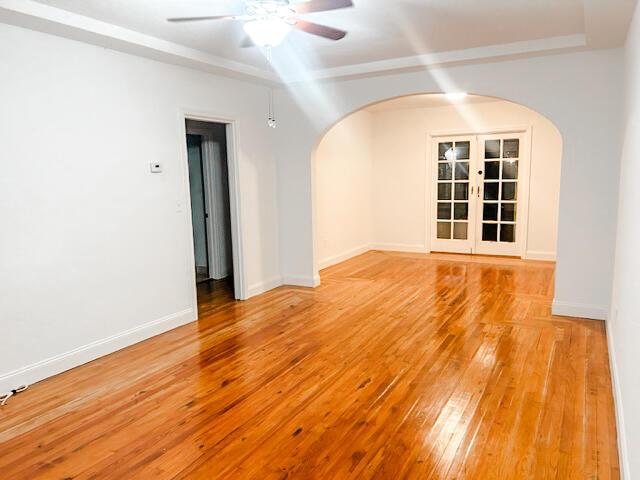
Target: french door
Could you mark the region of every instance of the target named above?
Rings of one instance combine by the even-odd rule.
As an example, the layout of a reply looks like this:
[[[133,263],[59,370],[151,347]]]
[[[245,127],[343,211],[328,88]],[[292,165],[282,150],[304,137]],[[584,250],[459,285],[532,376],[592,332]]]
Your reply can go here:
[[[521,223],[523,203],[520,199],[523,173],[524,132],[486,135],[437,137],[433,143],[432,165],[431,251],[519,256],[523,230]]]

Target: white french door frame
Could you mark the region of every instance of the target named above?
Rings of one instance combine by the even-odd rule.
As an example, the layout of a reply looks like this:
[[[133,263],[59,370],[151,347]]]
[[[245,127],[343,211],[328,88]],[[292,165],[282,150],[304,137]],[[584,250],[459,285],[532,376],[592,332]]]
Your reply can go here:
[[[522,125],[473,130],[452,130],[432,131],[427,134],[427,147],[425,175],[425,182],[427,194],[425,198],[425,223],[426,253],[433,251],[434,241],[436,234],[433,227],[437,206],[437,188],[434,188],[438,165],[434,158],[434,150],[441,139],[445,138],[458,137],[462,141],[464,137],[473,137],[471,149],[475,158],[470,159],[470,187],[473,186],[476,193],[480,185],[480,181],[472,181],[472,172],[475,176],[479,164],[484,170],[483,159],[479,159],[480,151],[478,137],[489,135],[500,135],[517,134],[523,137],[522,153],[519,161],[517,218],[522,219],[517,222],[516,233],[517,256],[525,259],[527,250],[529,217],[530,182],[532,139],[533,129],[531,125]],[[475,243],[476,229],[475,225],[481,224],[473,218],[473,226],[470,212],[468,235],[472,235]],[[471,247],[468,251],[461,251],[467,249],[451,249],[455,253],[475,253]],[[474,207],[474,215],[481,215]]]

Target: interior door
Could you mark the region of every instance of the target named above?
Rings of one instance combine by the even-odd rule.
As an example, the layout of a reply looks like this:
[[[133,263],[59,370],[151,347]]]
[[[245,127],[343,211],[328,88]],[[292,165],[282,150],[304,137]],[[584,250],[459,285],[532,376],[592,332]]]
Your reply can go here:
[[[432,176],[433,180],[431,221],[431,251],[436,251],[460,253],[472,253],[475,243],[475,201],[473,201],[475,189],[471,181],[471,173],[475,167],[474,162],[476,150],[476,137],[470,136],[459,136],[447,138],[439,137],[433,143],[432,159],[434,157]]]
[[[521,190],[522,163],[524,134],[500,134],[478,136],[478,149],[479,157],[475,174],[477,216],[474,253],[497,255],[507,255],[520,256],[521,226],[519,221],[522,216],[522,202],[518,197]]]

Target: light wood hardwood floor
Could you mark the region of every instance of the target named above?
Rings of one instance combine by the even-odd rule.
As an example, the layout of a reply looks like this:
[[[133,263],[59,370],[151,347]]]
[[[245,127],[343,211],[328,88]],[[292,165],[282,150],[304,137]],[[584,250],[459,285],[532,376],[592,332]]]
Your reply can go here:
[[[245,302],[233,302],[228,294],[216,297],[201,287],[200,320],[32,386],[0,410],[0,473],[7,479],[75,478],[160,479],[264,479],[421,478],[444,479],[614,479],[619,477],[615,425],[605,331],[603,322],[550,316],[554,264],[495,258],[370,252],[321,272],[323,284],[315,289],[282,287]]]

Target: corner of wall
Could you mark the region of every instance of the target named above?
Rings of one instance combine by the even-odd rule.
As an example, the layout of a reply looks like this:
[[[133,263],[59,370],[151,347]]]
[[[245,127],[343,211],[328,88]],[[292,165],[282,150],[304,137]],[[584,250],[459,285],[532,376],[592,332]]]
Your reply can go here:
[[[606,320],[608,308],[605,306],[599,305],[583,304],[561,301],[557,299],[554,299],[552,305],[552,315],[575,317],[596,320]]]
[[[617,306],[612,304],[606,324],[606,332],[610,372],[612,380],[612,392],[615,408],[616,428],[619,460],[622,480],[631,480],[630,466],[628,459],[628,452],[626,434],[624,427],[624,412],[622,400],[622,394],[616,356],[615,343],[613,333],[613,326],[617,319]]]
[[[311,287],[315,287],[320,285],[320,275],[316,274],[312,276],[294,275],[285,275],[282,280],[282,284],[290,286]]]
[[[253,284],[248,287],[248,293],[246,299],[256,296],[283,285],[283,280],[281,276],[276,276],[269,279],[259,282]]]
[[[371,249],[370,245],[367,242],[367,244],[359,246],[337,255],[324,259],[319,262],[319,269],[321,270],[342,262],[359,255],[363,254]]]

